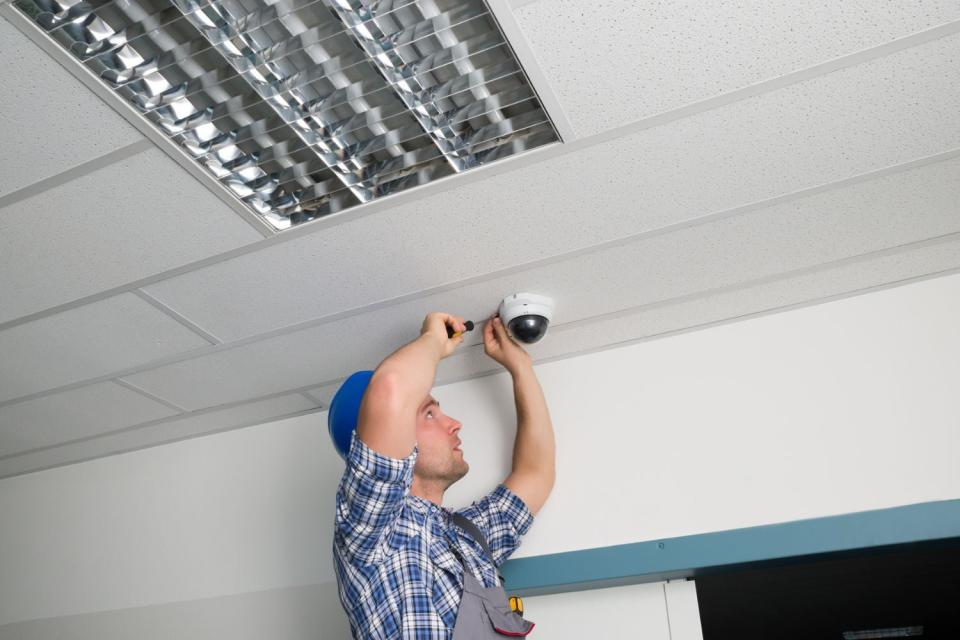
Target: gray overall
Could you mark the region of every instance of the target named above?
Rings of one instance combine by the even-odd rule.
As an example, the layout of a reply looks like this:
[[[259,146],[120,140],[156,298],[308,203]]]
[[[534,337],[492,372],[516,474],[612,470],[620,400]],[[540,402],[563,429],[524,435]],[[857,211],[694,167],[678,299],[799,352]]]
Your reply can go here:
[[[534,623],[526,620],[519,614],[511,610],[508,598],[502,586],[486,587],[472,574],[459,550],[451,549],[463,567],[464,588],[454,628],[453,640],[475,640],[494,639],[501,640],[505,637],[524,637],[534,628]],[[481,531],[467,518],[459,514],[452,514],[453,521],[473,537],[483,548],[492,564],[493,556]]]

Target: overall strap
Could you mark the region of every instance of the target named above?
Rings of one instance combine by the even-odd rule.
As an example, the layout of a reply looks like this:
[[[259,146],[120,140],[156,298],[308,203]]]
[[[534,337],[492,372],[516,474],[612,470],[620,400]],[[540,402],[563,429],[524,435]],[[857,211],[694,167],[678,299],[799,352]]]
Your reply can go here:
[[[494,570],[502,585],[504,580],[495,563],[493,555],[488,545],[486,538],[481,531],[471,520],[459,513],[451,513],[451,518],[454,523],[463,529],[481,545],[494,569]]]
[[[503,576],[497,567],[497,563],[493,561],[493,552],[490,551],[490,547],[487,543],[487,538],[477,525],[473,524],[468,517],[457,513],[451,513],[450,518],[453,523],[468,533],[473,539],[477,541],[486,553],[494,572],[500,580],[500,584],[503,585]],[[463,570],[467,572],[467,565],[460,553],[455,549],[451,549],[460,561],[463,566]]]
[[[470,520],[461,514],[457,513],[452,513],[451,518],[455,524],[459,526],[463,529],[481,545],[491,562],[493,564],[493,556],[485,537],[478,527]]]

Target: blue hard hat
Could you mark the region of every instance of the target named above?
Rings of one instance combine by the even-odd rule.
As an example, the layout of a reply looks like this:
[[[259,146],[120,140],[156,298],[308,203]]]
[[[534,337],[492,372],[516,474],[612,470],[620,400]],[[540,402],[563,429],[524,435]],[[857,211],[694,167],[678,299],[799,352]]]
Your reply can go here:
[[[328,412],[328,429],[335,448],[342,458],[346,459],[350,446],[353,432],[356,430],[362,398],[374,372],[370,371],[359,371],[350,375],[342,384],[332,399]]]

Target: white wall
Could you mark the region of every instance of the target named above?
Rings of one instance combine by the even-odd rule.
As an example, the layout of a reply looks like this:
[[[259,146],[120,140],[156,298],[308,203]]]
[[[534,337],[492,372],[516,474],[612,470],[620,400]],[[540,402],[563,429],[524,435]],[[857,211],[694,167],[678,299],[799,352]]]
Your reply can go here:
[[[554,495],[539,516],[518,557],[960,497],[960,393],[960,276],[953,276],[537,366],[550,404],[558,439],[559,477]],[[285,638],[341,638],[347,635],[332,592],[330,520],[335,486],[342,468],[327,439],[323,412],[0,481],[0,626],[0,638],[67,637],[128,637],[131,629],[158,637],[204,637],[263,637],[269,627]],[[446,411],[465,422],[462,438],[472,473],[449,493],[448,504],[463,504],[505,476],[514,415],[508,377],[500,375],[441,387],[434,392]],[[580,599],[561,595],[535,599],[542,629],[577,602],[612,605],[653,588],[645,586],[600,591]]]
[[[558,482],[517,557],[714,531],[960,497],[960,274],[538,366],[554,419],[558,445]],[[446,410],[463,420],[464,450],[475,471],[448,494],[457,503],[506,474],[510,414],[508,377],[495,376],[439,389],[437,395]]]

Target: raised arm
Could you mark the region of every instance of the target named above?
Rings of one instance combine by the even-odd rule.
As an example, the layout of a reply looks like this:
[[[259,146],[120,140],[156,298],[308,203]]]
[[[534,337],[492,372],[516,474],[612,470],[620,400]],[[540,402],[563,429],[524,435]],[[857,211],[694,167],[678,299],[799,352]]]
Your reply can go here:
[[[376,452],[392,458],[404,458],[410,455],[416,444],[416,410],[431,390],[439,361],[452,353],[463,340],[462,336],[447,338],[447,325],[461,333],[466,330],[462,318],[443,313],[430,313],[424,320],[419,337],[388,356],[375,370],[363,398],[358,418],[357,435],[369,447]]]
[[[510,490],[523,500],[532,513],[536,514],[544,504],[552,489],[555,481],[555,440],[551,421],[543,392],[534,372],[531,358],[519,345],[510,338],[498,316],[485,324],[484,331],[485,352],[509,371],[512,376],[517,416],[517,432],[514,446],[512,470],[504,483]]]

